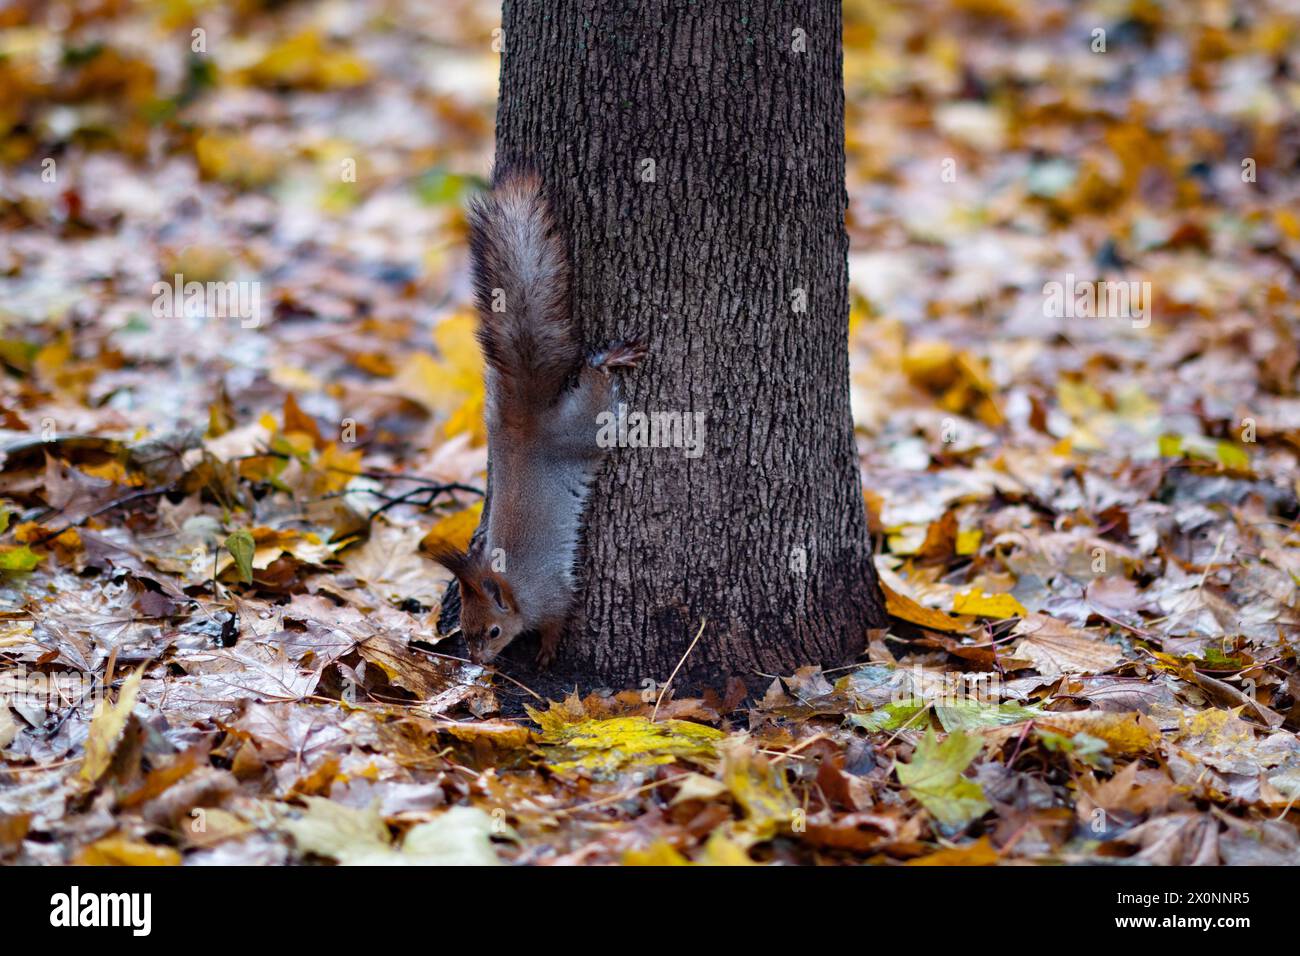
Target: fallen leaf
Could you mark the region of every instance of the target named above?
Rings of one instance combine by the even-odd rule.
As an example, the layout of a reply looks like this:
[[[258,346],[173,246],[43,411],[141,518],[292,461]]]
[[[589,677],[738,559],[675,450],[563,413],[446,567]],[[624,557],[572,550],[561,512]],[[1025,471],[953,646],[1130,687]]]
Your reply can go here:
[[[473,533],[480,523],[483,507],[483,502],[478,502],[470,507],[454,513],[440,520],[424,535],[419,545],[420,549],[427,553],[436,553],[440,547],[447,546],[463,551],[467,550]]]
[[[1123,656],[1120,648],[1103,640],[1096,633],[1072,627],[1058,619],[1039,614],[1032,614],[1018,622],[1013,633],[1023,635],[1013,652],[1015,657],[1031,661],[1038,672],[1048,681],[1065,674],[1093,674],[1111,669],[1121,661]]]
[[[406,833],[400,844],[394,844],[384,821],[375,805],[361,811],[321,797],[303,797],[308,809],[299,816],[282,819],[281,826],[291,834],[300,851],[334,859],[341,865],[388,866],[461,865],[496,865],[500,862],[490,840],[494,825],[491,816],[476,808],[457,806],[442,812],[431,821],[419,824]]]
[[[253,580],[253,559],[256,548],[253,536],[246,530],[240,530],[229,535],[225,541],[225,546],[233,558],[240,576],[240,580],[246,584],[251,584]]]
[[[1005,619],[1024,616],[1028,614],[1027,610],[1011,593],[985,594],[977,588],[967,592],[955,594],[953,598],[953,609],[954,613],[998,619]]]
[[[928,855],[907,861],[907,865],[914,866],[986,866],[995,865],[1000,862],[1001,856],[985,836],[975,842],[957,847],[945,848]]]
[[[959,732],[949,734],[941,743],[930,729],[918,745],[910,763],[897,763],[894,768],[899,780],[942,826],[950,830],[960,829],[992,808],[978,783],[963,776],[963,772],[983,749],[982,739]]]
[[[671,763],[680,758],[704,758],[713,756],[716,743],[726,737],[722,731],[693,722],[673,719],[654,722],[644,717],[636,716],[581,720],[571,724],[555,711],[540,712],[528,708],[529,715],[542,727],[542,751],[550,768],[557,772],[583,771],[605,776],[628,766],[648,766]]]
[[[887,613],[896,618],[924,627],[948,633],[965,634],[969,628],[940,610],[922,606],[910,598],[894,591],[882,582],[881,586],[885,599]]]
[[[99,840],[83,849],[74,862],[80,866],[179,866],[182,860],[180,852],[171,847],[153,845],[118,836],[113,836]]]
[[[108,768],[133,710],[140,688],[144,669],[143,665],[124,680],[116,702],[110,704],[106,696],[97,702],[91,722],[86,743],[85,759],[80,772],[82,778],[91,783],[95,783]]]
[[[14,719],[7,703],[0,702],[0,750],[6,748],[15,738],[18,732],[18,725]]]
[[[623,854],[622,863],[626,866],[687,866],[692,865],[691,861],[669,843],[661,838],[643,848],[628,850]]]
[[[1147,717],[1138,713],[1125,713],[1101,711],[1077,711],[1073,712],[1046,712],[1035,718],[1035,726],[1049,728],[1067,735],[1083,733],[1105,741],[1110,751],[1121,754],[1151,753],[1160,743],[1161,737],[1158,727]]]

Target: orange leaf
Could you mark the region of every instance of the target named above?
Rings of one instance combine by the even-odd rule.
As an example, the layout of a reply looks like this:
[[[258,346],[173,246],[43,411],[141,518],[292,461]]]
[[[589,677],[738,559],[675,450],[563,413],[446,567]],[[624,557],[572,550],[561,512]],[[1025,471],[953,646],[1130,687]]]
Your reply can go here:
[[[894,591],[882,582],[881,586],[885,599],[887,613],[891,616],[922,627],[949,633],[965,634],[967,629],[961,622],[950,617],[944,612],[922,606],[910,598]]]

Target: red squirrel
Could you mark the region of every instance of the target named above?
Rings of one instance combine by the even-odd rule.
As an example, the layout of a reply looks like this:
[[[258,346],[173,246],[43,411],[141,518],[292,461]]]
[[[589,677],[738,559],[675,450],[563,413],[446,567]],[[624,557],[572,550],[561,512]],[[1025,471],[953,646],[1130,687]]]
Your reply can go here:
[[[528,173],[499,174],[491,192],[472,201],[469,210],[470,253],[478,326],[477,337],[485,359],[486,419],[490,467],[486,527],[481,527],[467,553],[445,546],[433,558],[454,574],[460,584],[460,626],[474,663],[489,663],[522,633],[539,633],[538,666],[552,662],[575,600],[575,565],[588,491],[605,450],[597,444],[597,414],[611,410],[617,398],[613,370],[634,368],[647,354],[640,344],[615,343],[589,358],[584,355],[571,314],[569,260],[536,174]]]

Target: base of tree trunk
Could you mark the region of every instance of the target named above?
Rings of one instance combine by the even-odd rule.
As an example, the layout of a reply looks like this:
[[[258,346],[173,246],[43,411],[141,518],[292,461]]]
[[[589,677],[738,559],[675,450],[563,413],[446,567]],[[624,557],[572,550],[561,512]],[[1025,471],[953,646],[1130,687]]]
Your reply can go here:
[[[721,689],[732,676],[751,684],[810,665],[843,666],[863,651],[868,628],[885,626],[883,605],[872,562],[849,399],[847,239],[840,3],[831,0],[757,0],[741,5],[670,0],[506,0],[497,146],[498,169],[530,168],[539,174],[572,262],[572,314],[590,351],[616,340],[640,340],[649,351],[639,368],[619,376],[627,413],[679,417],[698,431],[698,448],[618,442],[591,488],[580,572],[584,583],[552,675],[588,687],[629,688],[661,684],[681,665],[674,687]],[[508,655],[528,672],[522,647]]]

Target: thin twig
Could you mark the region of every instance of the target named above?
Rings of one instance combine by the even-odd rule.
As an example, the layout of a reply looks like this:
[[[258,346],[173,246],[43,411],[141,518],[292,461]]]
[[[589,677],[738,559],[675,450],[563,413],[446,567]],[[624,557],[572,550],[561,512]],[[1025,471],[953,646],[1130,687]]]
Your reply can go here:
[[[549,811],[549,815],[558,816],[566,816],[580,811],[615,802],[634,796],[642,792],[679,781],[691,776],[690,772],[649,783],[631,790],[623,791],[609,797],[572,807]]]
[[[540,702],[546,702],[543,697],[516,679],[498,670],[494,670],[493,673],[516,685]],[[451,655],[412,646],[410,649],[431,656],[466,664],[474,664],[471,661]],[[456,682],[460,686],[482,686],[474,683]]]
[[[169,484],[168,486],[136,492],[118,499],[55,531],[48,532],[43,536],[33,541],[32,544],[41,545],[55,538],[69,530],[79,527],[92,518],[135,500],[162,495],[173,489]]]
[[[770,762],[774,765],[789,757],[793,757],[796,759],[804,759],[798,756],[799,752],[812,744],[820,740],[830,740],[830,735],[825,732],[820,732],[802,742],[796,746],[786,751],[780,752],[774,752],[778,755]],[[764,751],[771,753],[774,751]]]
[[[699,630],[668,679],[662,687],[652,715],[652,722],[656,721],[659,708],[664,696],[676,675],[698,642],[704,631],[707,621],[706,617],[701,623]]]

